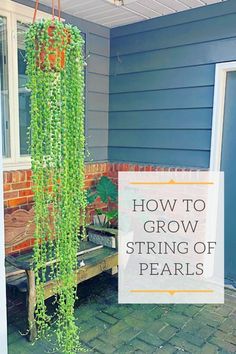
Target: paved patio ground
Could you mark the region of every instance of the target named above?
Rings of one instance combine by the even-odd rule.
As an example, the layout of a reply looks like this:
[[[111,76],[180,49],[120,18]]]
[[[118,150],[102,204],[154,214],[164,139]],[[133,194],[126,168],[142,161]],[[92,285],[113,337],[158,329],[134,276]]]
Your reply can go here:
[[[202,353],[206,354],[217,353],[236,353],[236,292],[226,289],[226,300],[225,305],[117,305],[117,278],[105,274],[81,284],[79,288],[79,300],[76,307],[76,314],[81,331],[81,340],[88,353],[146,353]],[[8,336],[9,354],[34,354],[53,353],[52,345],[44,341],[39,341],[32,346],[23,334],[26,330],[25,296],[8,292]],[[49,309],[52,305],[48,303]]]

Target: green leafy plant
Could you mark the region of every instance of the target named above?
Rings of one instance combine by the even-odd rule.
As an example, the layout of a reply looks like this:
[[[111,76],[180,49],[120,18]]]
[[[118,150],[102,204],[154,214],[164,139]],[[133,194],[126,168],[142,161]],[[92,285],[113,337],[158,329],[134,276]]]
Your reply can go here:
[[[75,272],[77,268],[77,256],[79,244],[79,236],[83,238],[85,222],[86,197],[84,189],[84,64],[83,48],[84,41],[78,28],[64,24],[57,20],[43,20],[33,23],[29,28],[26,37],[28,87],[31,91],[31,108],[30,147],[32,166],[32,176],[35,205],[34,264],[37,297],[35,314],[39,337],[48,335],[48,329],[50,325],[50,318],[47,314],[44,298],[44,286],[49,277],[57,280],[56,294],[57,310],[56,330],[57,350],[69,354],[77,353],[81,348],[79,337],[74,315],[74,306],[76,298],[76,283]],[[54,259],[58,260],[47,267],[46,262]]]
[[[102,202],[107,204],[107,210],[100,209],[96,208],[95,210],[100,226],[107,227],[113,226],[117,226],[117,221],[118,215],[117,204],[118,194],[117,185],[112,182],[108,177],[102,176],[100,180],[99,180],[97,184],[87,191],[87,200],[88,204],[93,204],[99,197]],[[104,216],[103,218],[100,216]]]

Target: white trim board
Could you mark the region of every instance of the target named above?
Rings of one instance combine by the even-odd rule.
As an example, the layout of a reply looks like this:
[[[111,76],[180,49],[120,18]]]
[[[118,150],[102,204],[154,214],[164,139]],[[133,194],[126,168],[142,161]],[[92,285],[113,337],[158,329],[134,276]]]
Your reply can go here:
[[[225,95],[226,83],[227,73],[231,71],[236,71],[236,61],[228,62],[216,64],[215,79],[214,97],[213,106],[212,133],[211,142],[210,165],[210,171],[220,171],[221,162],[222,146],[224,119]]]
[[[7,328],[6,305],[6,290],[5,269],[5,249],[4,232],[4,228],[3,205],[3,182],[2,159],[2,142],[1,123],[0,126],[0,312],[1,316],[0,327],[0,338],[1,354],[7,354]],[[1,94],[0,96],[0,107],[1,105]],[[1,120],[1,109],[0,111],[0,122]]]

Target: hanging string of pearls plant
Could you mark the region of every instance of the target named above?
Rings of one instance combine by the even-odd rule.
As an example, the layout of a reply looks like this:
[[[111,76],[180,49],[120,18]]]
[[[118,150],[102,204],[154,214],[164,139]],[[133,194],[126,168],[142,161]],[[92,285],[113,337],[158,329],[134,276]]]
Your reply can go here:
[[[57,307],[55,332],[56,336],[57,350],[67,354],[73,354],[82,349],[79,340],[78,329],[75,322],[74,307],[76,296],[76,285],[75,272],[77,268],[77,256],[79,244],[79,239],[78,235],[82,236],[84,232],[86,199],[84,189],[84,146],[85,142],[84,131],[84,41],[78,28],[68,25],[64,25],[59,19],[35,21],[29,28],[26,37],[26,46],[28,87],[31,91],[31,111],[30,148],[32,164],[32,175],[35,204],[35,222],[34,265],[36,288],[36,309],[35,314],[38,331],[38,337],[47,337],[51,319],[47,313],[44,298],[44,284],[50,277],[56,281],[57,286],[55,290]],[[48,262],[57,259],[52,264]]]

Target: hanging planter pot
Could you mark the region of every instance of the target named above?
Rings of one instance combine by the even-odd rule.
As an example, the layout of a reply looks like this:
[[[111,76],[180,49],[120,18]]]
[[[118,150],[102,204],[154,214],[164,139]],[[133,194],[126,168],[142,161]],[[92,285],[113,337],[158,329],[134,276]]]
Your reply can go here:
[[[49,69],[50,70],[59,71],[65,68],[65,55],[66,47],[70,42],[70,34],[68,29],[58,29],[54,21],[48,26],[47,33],[47,41],[41,40],[36,40],[35,46],[38,56],[36,60],[36,64],[41,70],[45,70]]]
[[[54,0],[52,0],[52,20],[48,24],[48,26],[41,26],[41,31],[38,27],[37,37],[35,39],[35,53],[37,54],[36,59],[36,66],[44,71],[48,70],[57,71],[64,70],[65,66],[66,49],[68,45],[71,41],[71,36],[70,29],[62,24],[60,16],[60,0],[58,0],[58,20],[55,21],[54,10]],[[33,19],[33,25],[35,24],[36,18],[39,2],[39,0],[36,1],[35,9]]]

